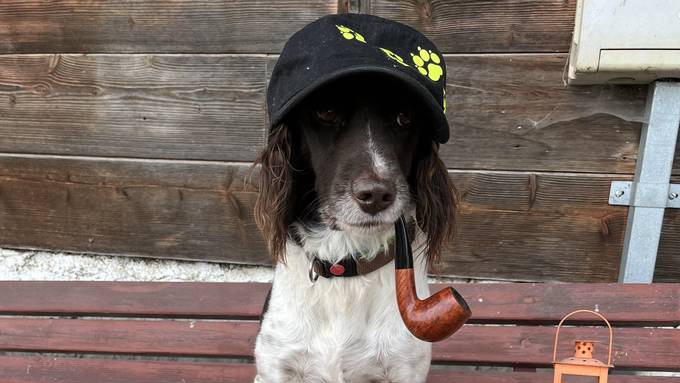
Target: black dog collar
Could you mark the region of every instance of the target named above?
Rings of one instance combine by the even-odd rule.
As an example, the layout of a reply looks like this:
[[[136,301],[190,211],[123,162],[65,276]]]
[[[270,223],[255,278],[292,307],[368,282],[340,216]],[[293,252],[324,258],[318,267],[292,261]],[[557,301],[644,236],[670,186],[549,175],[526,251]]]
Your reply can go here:
[[[370,261],[355,260],[354,257],[345,258],[335,264],[327,261],[321,260],[314,255],[310,263],[309,278],[314,283],[320,276],[329,279],[335,277],[351,277],[368,274],[381,268],[391,262],[394,258],[393,245],[388,250],[380,252]]]
[[[315,282],[320,276],[328,279],[336,277],[352,277],[360,275],[365,275],[377,270],[388,264],[395,259],[394,244],[391,244],[388,249],[381,251],[371,261],[356,260],[357,257],[347,257],[335,263],[319,259],[316,255],[311,256],[309,271],[309,277],[310,281]],[[297,245],[303,248],[302,240],[296,230],[291,230],[290,237]],[[407,229],[411,238],[415,238],[415,224],[409,222]]]

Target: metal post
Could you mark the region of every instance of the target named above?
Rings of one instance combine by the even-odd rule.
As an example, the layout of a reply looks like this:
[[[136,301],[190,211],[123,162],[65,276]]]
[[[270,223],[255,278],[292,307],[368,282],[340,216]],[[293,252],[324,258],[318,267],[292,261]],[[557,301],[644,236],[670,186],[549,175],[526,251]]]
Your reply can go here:
[[[630,186],[630,204],[622,259],[618,282],[631,283],[652,283],[665,208],[678,197],[675,186],[669,183],[680,121],[680,83],[658,81],[650,85],[645,114],[645,122],[642,131],[634,182]],[[612,197],[622,197],[625,192],[621,188],[617,189],[612,185]]]

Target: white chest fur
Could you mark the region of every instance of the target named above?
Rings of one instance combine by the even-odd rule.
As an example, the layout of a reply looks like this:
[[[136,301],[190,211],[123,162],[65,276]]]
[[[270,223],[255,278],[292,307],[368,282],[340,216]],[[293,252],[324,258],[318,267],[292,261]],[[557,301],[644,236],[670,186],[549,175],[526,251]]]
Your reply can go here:
[[[269,307],[257,339],[255,353],[258,372],[257,382],[275,383],[282,382],[401,382],[417,383],[425,381],[431,358],[431,345],[412,336],[403,324],[398,311],[395,294],[394,262],[368,275],[346,278],[320,279],[312,285],[308,277],[309,259],[301,248],[289,242],[287,247],[286,264],[279,264],[276,269]],[[421,256],[415,255],[417,291],[422,298],[429,295],[426,279],[426,270]]]

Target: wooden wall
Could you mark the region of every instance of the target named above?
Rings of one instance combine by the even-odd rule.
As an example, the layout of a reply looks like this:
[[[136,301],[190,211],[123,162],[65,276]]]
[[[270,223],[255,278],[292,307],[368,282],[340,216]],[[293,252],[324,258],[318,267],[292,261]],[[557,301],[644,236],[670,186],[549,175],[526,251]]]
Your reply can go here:
[[[646,87],[589,86],[568,88],[561,82],[570,41],[576,0],[417,1],[393,0],[238,1],[199,0],[149,1],[8,0],[0,2],[0,246],[256,264],[270,263],[251,214],[257,190],[248,182],[249,165],[263,144],[266,120],[264,102],[267,77],[287,37],[308,22],[345,6],[408,23],[429,35],[446,54],[448,110],[453,140],[443,147],[443,155],[462,198],[457,239],[445,256],[442,274],[519,280],[616,281],[628,208],[607,205],[610,181],[631,179],[635,163]],[[668,210],[656,273],[656,281],[680,281],[680,216]]]

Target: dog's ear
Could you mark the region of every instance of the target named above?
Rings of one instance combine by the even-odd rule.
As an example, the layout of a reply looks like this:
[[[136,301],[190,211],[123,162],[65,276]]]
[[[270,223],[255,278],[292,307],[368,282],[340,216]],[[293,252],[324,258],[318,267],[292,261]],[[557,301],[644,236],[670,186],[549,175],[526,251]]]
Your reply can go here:
[[[448,174],[446,167],[438,155],[439,146],[432,142],[418,162],[416,170],[416,218],[419,226],[426,235],[426,256],[429,264],[436,266],[440,260],[441,251],[446,242],[452,240],[455,232],[455,214],[458,203],[457,194]]]
[[[292,200],[294,188],[293,174],[295,170],[292,161],[292,149],[293,143],[292,130],[285,124],[281,124],[272,129],[267,144],[253,165],[254,167],[259,166],[258,188],[259,192],[254,209],[256,222],[262,233],[271,254],[275,262],[283,262],[288,229],[294,217]]]

